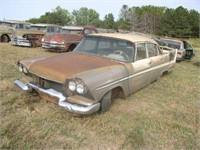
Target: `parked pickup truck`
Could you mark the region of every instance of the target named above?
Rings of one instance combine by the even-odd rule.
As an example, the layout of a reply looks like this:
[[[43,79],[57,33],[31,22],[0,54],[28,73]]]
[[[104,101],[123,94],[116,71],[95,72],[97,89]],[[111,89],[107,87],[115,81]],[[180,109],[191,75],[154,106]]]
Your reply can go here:
[[[62,28],[62,33],[47,35],[44,36],[42,40],[42,47],[47,49],[50,51],[55,51],[59,52],[66,51],[73,51],[74,49],[78,44],[84,36],[93,33],[97,33],[97,31],[95,27],[87,26],[66,26]]]
[[[93,34],[85,36],[75,49],[74,51],[49,57],[26,58],[17,62],[19,70],[32,79],[30,82],[25,83],[19,80],[14,83],[24,91],[31,92],[36,91],[41,97],[57,104],[71,113],[79,115],[88,115],[98,111],[103,112],[108,111],[114,97],[126,97],[144,87],[157,80],[161,76],[172,71],[175,66],[177,50],[174,49],[170,51],[161,50],[156,42],[152,39],[145,36],[114,33],[104,33],[100,34]]]
[[[57,25],[49,24],[32,24],[31,26],[30,24],[30,29],[26,30],[15,31],[12,36],[10,44],[20,46],[33,47],[38,47],[42,46],[42,39],[45,34],[50,34],[57,33],[61,32],[61,26]]]

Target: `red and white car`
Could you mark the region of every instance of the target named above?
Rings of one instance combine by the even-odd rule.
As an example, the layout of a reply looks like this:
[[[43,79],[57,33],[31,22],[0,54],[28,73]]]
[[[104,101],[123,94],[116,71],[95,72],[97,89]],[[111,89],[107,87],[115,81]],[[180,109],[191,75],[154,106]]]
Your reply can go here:
[[[87,26],[66,26],[62,28],[62,33],[53,34],[49,35],[45,35],[42,39],[42,47],[47,49],[51,51],[59,51],[57,52],[66,51],[73,51],[74,49],[82,39],[84,36],[89,34],[96,33],[98,32],[96,28],[95,27]]]

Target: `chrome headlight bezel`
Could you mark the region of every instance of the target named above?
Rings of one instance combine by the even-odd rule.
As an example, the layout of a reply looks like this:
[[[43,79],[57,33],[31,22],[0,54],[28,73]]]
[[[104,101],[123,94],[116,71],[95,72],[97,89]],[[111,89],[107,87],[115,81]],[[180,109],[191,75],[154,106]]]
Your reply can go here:
[[[85,94],[87,91],[86,85],[79,79],[75,79],[73,80],[69,80],[68,83],[68,87],[71,92],[77,92],[79,94]]]
[[[73,92],[74,91],[76,90],[76,82],[72,80],[68,82],[68,86],[69,90]]]
[[[24,65],[19,63],[18,66],[20,72],[22,72],[27,75],[29,71],[28,70]]]

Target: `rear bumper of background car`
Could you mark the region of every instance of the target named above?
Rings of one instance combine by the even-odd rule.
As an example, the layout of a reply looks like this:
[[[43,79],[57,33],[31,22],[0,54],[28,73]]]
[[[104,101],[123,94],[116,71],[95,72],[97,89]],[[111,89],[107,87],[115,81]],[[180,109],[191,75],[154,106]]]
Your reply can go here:
[[[68,112],[79,115],[89,115],[93,113],[98,111],[100,107],[100,103],[96,103],[88,106],[86,106],[75,104],[68,102],[68,99],[71,97],[66,97],[61,93],[53,89],[45,89],[36,85],[32,83],[28,83],[26,84],[16,79],[15,84],[23,90],[29,92],[27,91],[32,91],[32,89],[36,90],[38,93],[42,93],[42,94],[58,100],[58,105],[66,109]]]

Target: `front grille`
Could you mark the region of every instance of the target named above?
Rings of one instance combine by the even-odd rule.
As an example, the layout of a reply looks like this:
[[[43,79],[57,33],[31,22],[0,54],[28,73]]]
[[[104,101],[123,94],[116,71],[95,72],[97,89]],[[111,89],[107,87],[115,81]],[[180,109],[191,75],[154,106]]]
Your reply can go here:
[[[47,80],[37,76],[32,75],[33,82],[40,86],[41,87],[45,89],[53,89],[59,92],[64,93],[64,91],[63,84]]]

